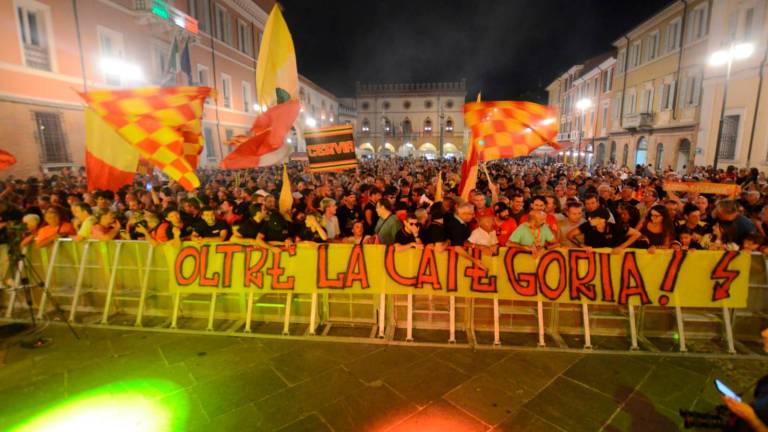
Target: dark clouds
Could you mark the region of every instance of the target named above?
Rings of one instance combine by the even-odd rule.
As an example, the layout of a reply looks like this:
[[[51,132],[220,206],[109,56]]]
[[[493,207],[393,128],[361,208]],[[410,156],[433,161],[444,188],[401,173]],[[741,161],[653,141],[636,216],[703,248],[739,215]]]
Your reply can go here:
[[[294,37],[300,72],[338,96],[353,96],[355,82],[421,82],[450,81],[466,78],[470,96],[481,89],[485,99],[531,98],[561,72],[587,58],[609,50],[613,41],[671,1],[665,0],[514,0],[499,1],[409,0],[367,1],[363,0],[284,0],[285,15]]]

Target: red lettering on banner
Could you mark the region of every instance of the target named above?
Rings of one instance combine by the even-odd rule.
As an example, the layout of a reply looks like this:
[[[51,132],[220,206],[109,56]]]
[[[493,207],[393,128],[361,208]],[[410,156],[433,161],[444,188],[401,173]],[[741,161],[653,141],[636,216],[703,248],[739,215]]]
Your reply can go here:
[[[295,279],[293,276],[286,277],[285,280],[280,280],[280,276],[285,273],[285,269],[280,266],[282,251],[286,250],[290,256],[295,256],[295,248],[289,248],[285,249],[281,247],[281,251],[276,253],[272,253],[273,260],[272,261],[272,267],[266,271],[271,277],[271,289],[293,290]]]
[[[424,283],[431,284],[434,290],[440,290],[441,288],[435,255],[432,246],[427,246],[422,249],[422,252],[415,287],[418,288],[422,288]]]
[[[344,280],[344,288],[351,288],[354,282],[356,281],[360,283],[362,288],[366,289],[370,287],[367,275],[367,270],[362,245],[355,245],[351,251],[347,266],[346,276]]]
[[[544,296],[550,300],[557,300],[563,292],[567,286],[566,269],[566,259],[558,250],[550,250],[543,254],[538,264],[537,269],[539,289]],[[558,283],[554,289],[547,284],[546,275],[549,266],[554,263],[558,264],[559,269],[558,270],[559,274]]]
[[[671,293],[674,289],[679,272],[686,255],[687,251],[677,250],[673,252],[672,257],[667,267],[660,289],[662,291]],[[658,301],[660,305],[664,306],[669,303],[669,297],[666,295],[660,295]]]
[[[635,295],[640,296],[641,304],[646,305],[651,303],[645,288],[643,279],[638,267],[635,255],[635,252],[625,252],[622,265],[621,282],[618,304],[623,305],[628,304],[629,297]],[[631,283],[634,279],[634,284]]]
[[[220,273],[216,272],[212,273],[211,277],[207,277],[208,260],[210,249],[210,245],[201,245],[200,248],[200,272],[199,285],[205,287],[218,287],[220,279]]]
[[[338,273],[336,279],[330,279],[327,273],[328,261],[327,256],[328,244],[320,244],[317,249],[318,253],[317,266],[317,284],[318,288],[325,288],[338,289],[342,288],[344,273]]]
[[[198,248],[190,245],[189,247],[183,247],[179,252],[176,257],[174,273],[177,284],[183,286],[191,285],[198,279],[200,270],[200,256]],[[192,273],[188,277],[183,275],[183,264],[186,258],[194,258],[194,265]]]
[[[390,244],[386,246],[385,264],[385,268],[389,277],[398,284],[406,286],[414,286],[416,283],[416,277],[407,277],[400,275],[397,271],[395,263],[395,245]]]
[[[595,253],[584,250],[569,250],[570,280],[570,296],[571,300],[578,300],[582,294],[590,300],[594,301],[596,298],[596,292],[595,285],[590,283],[595,279],[596,273],[596,268]],[[583,276],[579,276],[579,270],[578,266],[579,262],[586,260],[588,265],[587,273]]]
[[[266,250],[252,246],[247,246],[246,251],[244,265],[245,269],[244,282],[244,287],[249,287],[255,285],[259,288],[263,288],[263,274],[262,269],[266,261],[267,255]],[[257,261],[254,265],[251,265],[251,257],[254,252],[259,252],[259,257]]]
[[[736,270],[729,270],[728,266],[740,253],[736,251],[726,251],[721,258],[713,270],[710,277],[712,280],[723,279],[723,281],[714,282],[713,290],[712,301],[722,300],[730,297],[730,293],[729,291],[734,280],[740,275],[740,271]]]
[[[231,287],[233,253],[240,252],[243,250],[243,245],[224,243],[222,244],[217,244],[215,248],[216,253],[224,254],[222,286],[227,288]]]
[[[474,262],[474,261],[465,269],[464,276],[471,278],[470,290],[474,292],[488,292],[493,293],[497,292],[496,283],[496,276],[488,276],[488,272],[480,267]],[[474,257],[478,259],[482,256],[480,249],[475,248],[472,252]]]
[[[514,260],[517,255],[533,255],[530,251],[514,248],[509,248],[505,255],[505,266],[508,279],[514,291],[521,296],[532,297],[536,296],[536,275],[533,273],[524,273],[516,274],[514,268]]]
[[[602,254],[598,254],[600,261],[600,277],[602,292],[602,300],[605,302],[614,302],[614,292],[612,284],[612,273],[610,265],[610,254]]]
[[[457,275],[458,255],[452,247],[448,248],[447,281],[447,285],[446,292],[455,292],[458,290],[457,283]]]

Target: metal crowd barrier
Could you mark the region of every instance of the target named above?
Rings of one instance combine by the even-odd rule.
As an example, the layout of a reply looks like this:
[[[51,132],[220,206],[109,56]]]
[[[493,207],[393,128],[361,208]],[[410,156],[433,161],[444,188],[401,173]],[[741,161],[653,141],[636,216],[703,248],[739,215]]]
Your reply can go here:
[[[728,354],[757,353],[740,341],[757,341],[760,330],[768,323],[768,280],[764,255],[752,255],[748,307],[744,309],[612,306],[490,299],[476,299],[453,296],[319,293],[311,294],[259,292],[198,294],[171,293],[168,288],[168,266],[162,249],[141,241],[76,241],[61,239],[48,248],[28,250],[17,266],[9,262],[7,246],[0,246],[0,269],[3,273],[2,317],[7,320],[26,320],[31,312],[39,319],[55,319],[53,300],[64,311],[62,319],[81,325],[177,330],[232,335],[256,335],[266,333],[296,336],[332,336],[336,330],[348,328],[363,329],[349,338],[368,340],[375,338],[386,341],[421,342],[414,334],[414,329],[448,334],[442,339],[446,343],[457,343],[457,334],[461,332],[468,345],[484,345],[477,333],[491,333],[490,346],[501,346],[503,334],[534,335],[537,345],[565,348],[593,349],[593,337],[611,337],[627,340],[629,350],[658,351],[651,338],[665,338],[675,341],[680,352],[687,352],[690,339],[723,338]],[[32,295],[32,311],[28,310],[23,286],[26,281]],[[406,334],[398,336],[397,331],[403,329]],[[568,343],[569,338],[581,341]]]

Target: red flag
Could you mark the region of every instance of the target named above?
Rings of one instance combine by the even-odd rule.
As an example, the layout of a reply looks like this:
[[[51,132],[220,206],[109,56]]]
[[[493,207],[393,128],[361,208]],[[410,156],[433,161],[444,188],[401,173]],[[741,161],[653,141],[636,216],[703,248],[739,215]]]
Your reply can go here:
[[[0,170],[5,169],[6,169],[17,162],[16,158],[13,155],[6,151],[2,150],[0,150]]]
[[[295,98],[286,102],[276,105],[257,117],[248,136],[237,136],[232,139],[231,144],[236,144],[237,148],[224,158],[220,164],[222,168],[237,169],[271,165],[281,162],[290,151],[290,147],[283,145],[284,138],[290,130],[300,111],[300,104]]]

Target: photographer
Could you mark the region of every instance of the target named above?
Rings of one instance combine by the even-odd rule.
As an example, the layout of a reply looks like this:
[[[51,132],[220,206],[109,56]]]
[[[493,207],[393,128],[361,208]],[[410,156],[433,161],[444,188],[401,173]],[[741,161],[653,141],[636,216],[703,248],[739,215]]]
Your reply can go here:
[[[726,396],[720,396],[727,408],[740,419],[732,430],[741,431],[753,430],[752,431],[764,432],[768,431],[768,390],[768,376],[764,376],[757,383],[753,394],[754,398],[751,404],[741,402]],[[768,352],[768,327],[761,332],[764,351]]]

